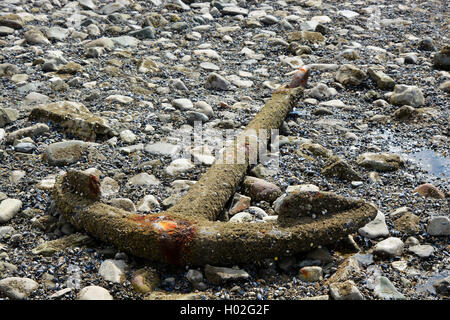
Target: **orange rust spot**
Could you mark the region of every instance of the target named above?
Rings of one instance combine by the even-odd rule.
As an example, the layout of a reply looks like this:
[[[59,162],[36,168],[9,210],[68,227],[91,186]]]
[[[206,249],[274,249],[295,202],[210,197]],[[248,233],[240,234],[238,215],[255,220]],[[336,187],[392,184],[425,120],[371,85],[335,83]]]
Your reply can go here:
[[[309,276],[307,270],[304,270],[303,268],[301,269],[300,270],[300,271],[305,278],[308,278]]]
[[[161,229],[162,230],[167,232],[172,231],[176,228],[177,228],[177,223],[173,221],[157,221],[159,222],[155,222]]]
[[[88,186],[90,193],[89,197],[95,198],[99,197],[101,192],[100,187],[100,183],[98,177],[92,174],[89,177],[88,182]]]
[[[185,260],[185,256],[189,254],[189,246],[195,235],[196,231],[193,225],[189,222],[184,220],[171,218],[163,215],[142,215],[136,214],[129,217],[128,219],[142,227],[152,229],[157,235],[157,239],[160,251],[168,263],[178,265],[182,265]]]

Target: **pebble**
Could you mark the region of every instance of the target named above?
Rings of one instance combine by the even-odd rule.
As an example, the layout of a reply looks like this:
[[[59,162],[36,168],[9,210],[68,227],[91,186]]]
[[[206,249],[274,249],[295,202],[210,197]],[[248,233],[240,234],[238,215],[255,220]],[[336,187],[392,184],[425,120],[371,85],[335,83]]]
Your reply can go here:
[[[353,281],[349,280],[346,280],[348,281],[334,283],[329,286],[330,292],[330,296],[331,296],[333,300],[365,300],[364,296],[361,293]]]
[[[224,267],[220,267],[208,265],[206,265],[204,269],[205,276],[208,281],[212,284],[216,285],[220,285],[225,283],[229,281],[234,281],[245,280],[250,277],[246,271],[238,269]]]
[[[231,85],[230,82],[220,75],[216,73],[212,72],[208,77],[205,84],[205,88],[209,89],[224,90],[229,90]]]
[[[93,285],[82,288],[78,294],[77,299],[78,300],[113,300],[113,298],[109,292],[109,291],[104,288],[99,286],[98,286]]]
[[[380,211],[378,211],[377,215],[374,219],[374,220],[370,222],[362,228],[361,228],[357,231],[364,237],[371,239],[375,239],[381,237],[385,237],[389,236],[389,231],[387,225],[386,226],[385,215]]]
[[[406,299],[404,295],[400,293],[390,281],[389,279],[383,276],[378,276],[375,280],[375,286],[374,291],[375,295],[381,299],[386,300],[404,300]]]
[[[178,159],[174,160],[166,167],[164,171],[169,175],[172,176],[177,176],[182,174],[194,168],[194,164],[188,159]]]
[[[126,262],[122,260],[117,260],[107,259],[100,264],[99,273],[104,280],[109,281],[115,283],[121,283],[125,281],[128,266]]]
[[[433,185],[428,183],[421,185],[414,189],[414,193],[415,192],[422,196],[437,199],[444,199],[446,195]]]
[[[31,279],[27,278],[19,277],[7,277],[0,280],[0,293],[12,299],[17,300],[24,300],[33,292],[38,288],[39,284],[35,281]]]
[[[47,147],[45,152],[45,156],[49,164],[57,166],[63,166],[75,163],[80,159],[83,154],[86,144],[82,141],[75,140],[71,141],[59,142],[51,144]]]
[[[0,202],[0,223],[4,224],[5,223],[12,219],[18,213],[22,207],[22,201],[21,201],[17,199],[5,199]]]
[[[408,251],[409,251],[413,253],[422,258],[427,258],[433,254],[434,250],[433,246],[429,245],[416,245],[408,247]]]
[[[414,107],[418,107],[425,104],[425,99],[421,90],[416,86],[412,86],[400,84],[394,86],[394,91],[390,99],[391,104],[399,106],[406,105]]]
[[[141,186],[158,185],[160,182],[154,175],[150,175],[144,172],[145,173],[141,173],[134,176],[129,179],[128,184],[129,184],[136,186]]]
[[[245,194],[255,201],[259,201],[263,200],[265,201],[272,202],[278,198],[282,193],[280,188],[274,184],[258,178],[247,176],[244,179],[243,183]]]
[[[304,267],[299,270],[298,277],[300,280],[308,282],[315,282],[319,281],[323,279],[323,271],[321,267],[317,266],[307,266],[309,267]]]
[[[445,216],[433,216],[429,221],[427,225],[427,233],[434,236],[449,236],[450,234],[450,221],[449,217]]]
[[[367,78],[367,74],[363,71],[356,67],[356,66],[348,64],[343,64],[345,65],[341,66],[337,72],[335,77],[338,82],[344,85],[348,85],[355,86],[359,85]]]
[[[356,161],[357,164],[368,169],[372,169],[380,172],[397,170],[399,168],[404,165],[405,161],[401,156],[395,154],[385,153],[375,153],[367,152],[369,153],[364,153],[360,155]]]
[[[380,255],[391,256],[401,256],[403,251],[404,245],[403,241],[399,238],[395,237],[390,237],[386,239],[381,241],[376,244],[373,250],[374,254]]]
[[[151,195],[145,195],[144,198],[141,199],[137,206],[137,211],[142,212],[151,212],[154,208],[158,208],[160,205],[158,201],[155,196]]]

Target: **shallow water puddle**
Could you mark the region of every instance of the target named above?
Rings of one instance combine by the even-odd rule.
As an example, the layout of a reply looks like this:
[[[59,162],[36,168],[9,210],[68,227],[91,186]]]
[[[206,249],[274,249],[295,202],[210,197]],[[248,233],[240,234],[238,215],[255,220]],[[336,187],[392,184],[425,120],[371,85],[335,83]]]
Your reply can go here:
[[[423,149],[417,152],[407,154],[403,154],[403,156],[414,163],[419,165],[430,173],[439,177],[450,178],[450,158],[442,156],[441,154],[437,153],[430,149]]]
[[[393,144],[392,137],[395,134],[387,130],[386,132],[376,132],[376,137],[383,140],[388,149],[388,151],[402,156],[405,160],[409,161],[423,169],[433,176],[447,180],[450,179],[450,157],[443,156],[443,155],[428,148],[413,148],[413,150],[397,145]]]

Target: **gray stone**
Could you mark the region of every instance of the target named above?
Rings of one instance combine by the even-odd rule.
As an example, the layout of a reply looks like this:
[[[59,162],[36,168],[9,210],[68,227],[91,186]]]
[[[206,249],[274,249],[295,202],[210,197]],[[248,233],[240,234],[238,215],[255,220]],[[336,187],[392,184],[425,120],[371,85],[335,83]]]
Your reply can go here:
[[[223,284],[229,281],[234,281],[245,280],[249,278],[249,274],[246,271],[238,269],[223,267],[219,267],[208,265],[206,265],[204,270],[206,278],[211,284],[218,285]]]
[[[191,284],[192,284],[195,289],[201,289],[206,287],[206,286],[203,281],[204,280],[202,272],[199,271],[194,269],[189,269],[186,275],[186,277]]]
[[[389,231],[385,221],[385,215],[380,211],[378,211],[377,215],[374,219],[374,220],[370,222],[366,225],[358,230],[359,233],[364,237],[371,239],[375,239],[379,237],[385,237],[389,235]]]
[[[401,256],[402,252],[403,252],[404,244],[401,239],[394,237],[390,237],[376,244],[373,250],[373,253],[377,255],[386,256]]]
[[[435,54],[433,58],[433,66],[438,69],[445,70],[450,70],[450,45],[447,45],[443,47],[441,51]]]
[[[158,201],[155,196],[151,195],[145,195],[144,198],[141,199],[137,206],[137,211],[142,212],[150,212],[154,209],[159,207],[160,205]]]
[[[372,80],[374,80],[379,88],[383,90],[388,90],[393,89],[395,85],[395,81],[384,73],[382,71],[371,68],[368,68],[368,73]]]
[[[337,94],[337,93],[336,89],[328,87],[327,85],[323,83],[318,83],[314,88],[305,90],[305,96],[306,96],[320,100],[325,99],[327,99]]]
[[[341,66],[336,74],[336,81],[344,85],[349,85],[356,86],[360,84],[367,78],[367,74],[363,71],[354,66],[349,64],[344,64],[346,65]]]
[[[142,40],[145,39],[155,39],[155,30],[153,26],[148,26],[139,30],[133,31],[128,34],[131,36]]]
[[[330,177],[337,177],[349,181],[359,181],[362,179],[361,175],[350,166],[346,161],[342,159],[338,156],[332,156],[325,162],[324,167],[321,172],[324,175]]]
[[[421,90],[417,86],[399,85],[395,85],[393,94],[391,95],[390,102],[394,105],[402,106],[403,105],[408,105],[414,107],[418,107],[424,105],[425,101]]]
[[[179,98],[181,99],[176,99],[172,101],[172,105],[176,108],[182,110],[190,110],[193,108],[193,104],[189,99],[183,98]]]
[[[67,141],[50,144],[47,148],[45,152],[45,156],[49,164],[57,166],[63,166],[75,163],[81,158],[86,147],[85,142],[77,140],[72,141]]]
[[[422,258],[427,258],[433,254],[434,250],[433,246],[429,245],[416,245],[408,247],[408,251],[409,251],[413,253]]]
[[[110,202],[111,205],[118,208],[122,209],[126,211],[132,212],[136,212],[136,208],[134,204],[130,199],[126,198],[118,198],[116,199],[112,199]]]
[[[169,175],[174,176],[179,175],[195,167],[189,159],[182,158],[174,160],[165,168],[165,172]]]
[[[241,211],[243,212],[239,212],[232,216],[229,220],[230,223],[239,223],[250,222],[254,220],[254,219],[253,215],[245,211]]]
[[[374,294],[381,299],[386,300],[404,300],[406,299],[404,295],[400,293],[390,281],[389,279],[383,276],[378,276],[375,280]]]
[[[12,123],[12,121],[7,113],[4,109],[0,107],[0,128],[3,127],[4,127],[8,124]]]
[[[229,90],[230,88],[230,82],[220,75],[216,73],[212,72],[208,77],[205,84],[205,88],[209,89],[224,90]]]
[[[393,171],[399,168],[404,165],[405,161],[401,156],[393,154],[387,153],[373,153],[367,152],[369,153],[364,153],[358,157],[356,163],[360,166],[378,171]]]
[[[427,225],[427,233],[434,236],[449,236],[450,234],[450,221],[449,217],[445,216],[436,216],[432,218],[431,218]]]
[[[163,142],[159,142],[152,144],[148,144],[144,147],[144,151],[151,154],[158,155],[173,156],[177,154],[180,150],[179,146]]]
[[[99,269],[99,273],[105,281],[109,281],[115,283],[120,283],[124,282],[126,278],[126,274],[128,267],[127,263],[123,260],[119,260],[107,259],[102,262]]]

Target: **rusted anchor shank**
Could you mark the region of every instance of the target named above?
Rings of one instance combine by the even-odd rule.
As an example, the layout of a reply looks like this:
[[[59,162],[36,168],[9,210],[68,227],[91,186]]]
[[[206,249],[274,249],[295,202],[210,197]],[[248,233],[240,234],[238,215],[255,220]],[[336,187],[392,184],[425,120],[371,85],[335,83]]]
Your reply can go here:
[[[279,217],[278,222],[256,223],[232,223],[215,221],[247,171],[248,162],[239,164],[220,163],[216,161],[201,178],[176,205],[163,213],[144,215],[128,212],[102,203],[96,196],[98,181],[91,176],[72,171],[58,178],[54,190],[57,205],[62,214],[74,225],[100,240],[114,244],[120,249],[136,256],[179,265],[192,265],[246,263],[270,257],[292,255],[318,246],[332,243],[361,227],[375,217],[376,209],[362,200],[351,201],[347,206],[316,219],[305,217]],[[303,88],[287,88],[276,92],[244,130],[244,135],[250,130],[265,130],[278,129],[287,115],[303,93]],[[246,151],[237,143],[227,149],[228,153],[235,154]],[[323,197],[327,193],[315,193],[312,197]]]

